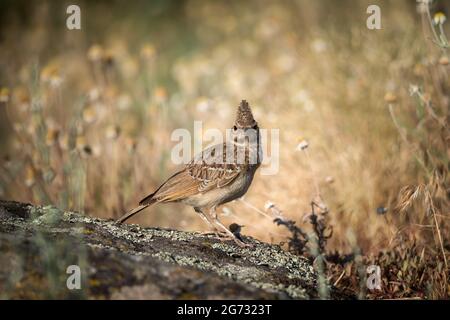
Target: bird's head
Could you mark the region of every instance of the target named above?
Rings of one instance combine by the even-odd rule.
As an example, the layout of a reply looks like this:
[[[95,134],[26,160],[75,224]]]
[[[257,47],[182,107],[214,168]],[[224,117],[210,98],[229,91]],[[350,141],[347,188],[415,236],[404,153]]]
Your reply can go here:
[[[232,128],[231,133],[232,140],[238,143],[256,143],[259,133],[259,129],[258,125],[253,116],[250,106],[246,100],[242,100],[239,106],[238,106],[236,118],[234,125]]]

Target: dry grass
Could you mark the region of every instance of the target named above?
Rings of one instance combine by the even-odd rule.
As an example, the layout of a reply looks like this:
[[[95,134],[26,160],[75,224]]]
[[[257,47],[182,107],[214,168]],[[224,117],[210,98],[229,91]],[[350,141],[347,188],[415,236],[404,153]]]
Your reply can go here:
[[[409,1],[381,1],[383,30],[371,31],[365,27],[366,9],[371,1],[345,1],[337,8],[332,1],[252,2],[190,1],[182,5],[152,6],[139,2],[128,10],[117,5],[106,12],[102,5],[81,5],[86,17],[83,31],[66,31],[54,12],[63,12],[61,3],[43,2],[30,8],[24,25],[16,9],[3,19],[0,47],[0,99],[2,159],[0,174],[0,194],[2,198],[53,204],[102,217],[117,217],[156,187],[177,168],[170,162],[171,131],[182,126],[192,130],[193,120],[204,120],[204,127],[225,130],[232,120],[235,107],[242,98],[249,101],[262,128],[280,128],[280,171],[274,176],[257,176],[245,199],[225,206],[222,216],[227,223],[235,222],[246,226],[242,232],[267,241],[286,242],[295,228],[274,224],[273,219],[292,220],[304,232],[302,253],[315,260],[326,284],[335,284],[365,298],[448,298],[449,213],[449,80],[448,50],[439,35],[449,24],[432,26],[439,39],[435,39],[429,20],[445,1],[432,5],[430,17]],[[176,204],[151,207],[132,222],[143,224],[194,230],[206,228],[191,209]],[[378,263],[382,269],[383,288],[381,292],[365,291],[365,265]],[[311,216],[311,201],[318,203],[315,223]],[[310,147],[300,152],[296,146],[305,138]],[[321,240],[332,229],[332,236],[320,245]]]

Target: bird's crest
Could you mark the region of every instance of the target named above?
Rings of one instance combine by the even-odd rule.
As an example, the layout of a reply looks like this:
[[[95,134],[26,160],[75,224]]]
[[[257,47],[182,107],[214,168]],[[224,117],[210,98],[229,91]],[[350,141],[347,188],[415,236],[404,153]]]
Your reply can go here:
[[[252,127],[257,124],[253,117],[250,107],[247,101],[246,100],[242,100],[239,106],[237,111],[237,115],[235,123],[236,126],[240,128],[247,128]]]

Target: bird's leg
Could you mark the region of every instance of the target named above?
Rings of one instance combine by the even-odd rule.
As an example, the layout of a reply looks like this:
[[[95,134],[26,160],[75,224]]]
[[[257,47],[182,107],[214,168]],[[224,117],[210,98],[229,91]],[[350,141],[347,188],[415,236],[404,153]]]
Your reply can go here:
[[[201,232],[202,235],[206,235],[213,234],[219,237],[218,235],[218,231],[219,231],[215,225],[201,209],[197,207],[194,207],[194,209],[199,215],[204,222],[209,226],[212,231]]]
[[[234,234],[220,222],[217,216],[216,209],[215,205],[214,207],[211,208],[209,212],[210,214],[210,216],[215,224],[221,229],[225,232],[225,233],[230,239],[234,240],[235,243],[241,247],[249,247],[250,245],[245,243],[242,241]]]

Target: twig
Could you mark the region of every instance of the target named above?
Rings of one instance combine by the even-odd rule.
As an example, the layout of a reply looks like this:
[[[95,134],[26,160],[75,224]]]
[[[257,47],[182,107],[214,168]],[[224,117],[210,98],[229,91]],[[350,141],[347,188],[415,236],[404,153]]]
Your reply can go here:
[[[337,285],[343,277],[345,273],[345,269],[344,269],[338,278],[334,283],[333,286],[336,287]]]
[[[238,200],[241,201],[243,204],[252,209],[258,213],[262,215],[271,220],[273,220],[273,217],[269,215],[263,211],[254,206],[248,202],[247,202],[241,198]]]

